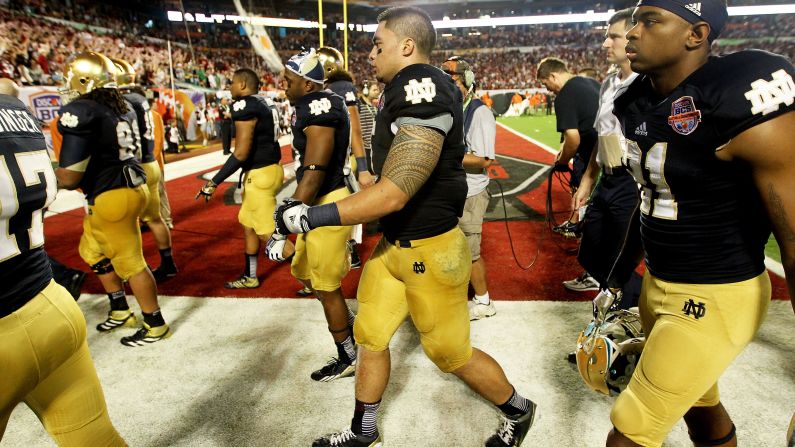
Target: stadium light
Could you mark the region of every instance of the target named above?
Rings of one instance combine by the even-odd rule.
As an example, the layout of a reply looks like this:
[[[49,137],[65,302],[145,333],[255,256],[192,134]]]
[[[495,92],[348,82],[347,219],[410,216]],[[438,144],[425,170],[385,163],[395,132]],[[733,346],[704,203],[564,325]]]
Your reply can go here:
[[[466,28],[549,24],[605,22],[616,12],[611,9],[605,12],[588,11],[584,13],[519,16],[501,17],[492,17],[484,16],[474,19],[451,19],[447,15],[441,20],[433,20],[436,29]],[[246,21],[263,26],[291,28],[318,28],[318,22],[302,20],[251,16],[246,18],[235,15],[191,13],[185,13],[184,21],[208,23],[228,21],[236,23]],[[772,5],[740,6],[728,7],[729,16],[744,16],[778,14],[795,14],[795,4]],[[167,17],[169,21],[183,21],[183,14],[179,11],[167,11]],[[377,28],[377,24],[355,24],[357,30],[361,30],[365,32],[374,32]],[[344,28],[344,24],[338,23],[334,26],[340,30]]]

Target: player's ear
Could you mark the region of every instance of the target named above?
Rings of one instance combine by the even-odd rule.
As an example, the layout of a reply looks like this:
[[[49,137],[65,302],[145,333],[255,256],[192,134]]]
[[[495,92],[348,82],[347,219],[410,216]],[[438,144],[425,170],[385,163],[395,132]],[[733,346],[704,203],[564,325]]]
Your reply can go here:
[[[690,26],[690,33],[686,45],[687,49],[692,50],[696,49],[704,45],[710,46],[709,38],[711,27],[705,22],[698,22]]]
[[[402,39],[400,46],[401,48],[401,54],[404,56],[409,56],[413,54],[416,49],[415,43],[413,39],[409,37]]]

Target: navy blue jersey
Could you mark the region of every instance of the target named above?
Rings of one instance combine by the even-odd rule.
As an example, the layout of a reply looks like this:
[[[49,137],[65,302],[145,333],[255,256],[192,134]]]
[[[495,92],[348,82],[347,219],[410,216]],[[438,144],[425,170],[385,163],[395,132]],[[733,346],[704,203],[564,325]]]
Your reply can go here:
[[[380,175],[398,129],[397,120],[408,118],[427,120],[446,115],[452,116],[452,126],[445,136],[439,161],[426,182],[401,210],[381,218],[385,236],[390,240],[409,240],[426,238],[442,234],[458,225],[458,217],[462,214],[467,192],[466,176],[462,163],[465,152],[463,124],[463,97],[450,76],[435,67],[425,64],[415,64],[404,68],[385,87],[379,112],[376,118],[372,146],[373,166],[375,173]]]
[[[136,116],[129,102],[127,112],[120,116],[110,108],[93,100],[87,99],[77,99],[61,108],[58,123],[58,130],[64,137],[58,166],[72,171],[85,172],[78,186],[86,196],[88,203],[93,205],[95,198],[103,192],[124,187],[135,187],[145,183],[146,179],[144,171],[135,156],[140,147],[140,134]]]
[[[243,163],[243,171],[259,168],[278,163],[281,159],[281,150],[278,142],[279,116],[275,104],[269,99],[255,94],[237,99],[232,106],[232,120],[237,121],[243,121],[256,120],[252,145],[248,157]]]
[[[298,152],[301,163],[296,175],[298,181],[300,182],[304,173],[304,164],[307,141],[304,131],[307,127],[314,126],[330,127],[335,129],[334,144],[333,152],[325,171],[325,179],[316,196],[320,197],[345,185],[345,177],[344,170],[347,160],[350,141],[350,118],[342,97],[327,91],[309,93],[297,101],[294,107],[293,142],[294,149]]]
[[[713,57],[664,98],[654,92],[648,77],[639,76],[624,94],[616,99],[614,112],[619,119],[628,142],[628,163],[633,176],[642,187],[641,202],[641,230],[649,271],[664,280],[687,283],[722,283],[742,281],[756,276],[764,271],[764,247],[771,231],[770,224],[748,168],[740,163],[721,161],[714,153],[743,131],[794,109],[793,67],[785,58],[762,51],[743,51],[722,57]]]
[[[135,113],[139,131],[140,151],[136,155],[140,162],[146,163],[155,161],[154,152],[154,127],[152,115],[149,104],[145,97],[135,92],[129,92],[123,95],[126,100],[130,103]]]
[[[345,80],[337,80],[328,84],[327,88],[344,99],[345,105],[349,107],[357,105],[357,90],[351,81]]]
[[[53,277],[47,256],[42,247],[44,243],[43,222],[43,209],[54,200],[57,190],[56,178],[46,148],[45,140],[35,118],[18,99],[5,95],[0,95],[0,319],[23,306],[45,288]]]

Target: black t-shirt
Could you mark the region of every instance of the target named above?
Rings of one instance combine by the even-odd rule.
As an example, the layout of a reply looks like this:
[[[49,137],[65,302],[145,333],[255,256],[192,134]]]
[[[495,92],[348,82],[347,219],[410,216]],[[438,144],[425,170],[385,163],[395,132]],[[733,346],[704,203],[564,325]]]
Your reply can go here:
[[[594,125],[595,119],[598,112],[600,84],[593,79],[580,76],[574,76],[565,83],[555,100],[555,106],[557,125],[557,131],[561,133],[568,129],[578,129],[580,136],[580,142],[576,154],[587,163],[598,138]]]
[[[61,108],[58,123],[58,131],[64,136],[60,155],[59,166],[67,169],[85,172],[78,186],[84,193],[89,204],[93,205],[96,196],[106,191],[126,187],[134,187],[146,182],[146,176],[135,155],[141,149],[141,143],[138,137],[138,123],[132,107],[128,102],[128,111],[120,116],[106,106],[90,99],[77,99]]]
[[[373,165],[375,173],[380,175],[398,128],[396,121],[401,118],[414,118],[425,120],[449,114],[453,119],[452,128],[446,133],[440,158],[428,180],[401,210],[381,218],[385,237],[390,240],[411,240],[432,237],[448,231],[458,225],[458,217],[462,214],[467,191],[465,172],[462,163],[465,150],[464,140],[462,96],[451,77],[435,67],[425,64],[415,64],[402,69],[385,88],[379,112],[376,118],[375,131],[372,140]]]
[[[146,163],[155,161],[154,152],[154,126],[150,107],[145,97],[135,92],[129,92],[123,95],[127,101],[131,104],[136,116],[138,133],[137,137],[140,142],[140,154],[135,154],[142,163]]]
[[[281,152],[278,140],[279,116],[276,107],[270,99],[256,95],[250,95],[239,99],[232,104],[232,121],[245,121],[256,119],[257,121],[254,131],[252,146],[248,157],[243,163],[243,171],[259,168],[277,163],[281,160]]]
[[[619,119],[628,142],[628,164],[632,174],[641,186],[641,233],[646,253],[646,264],[652,274],[665,280],[686,283],[726,283],[751,279],[764,271],[764,248],[771,231],[767,215],[748,168],[739,162],[722,161],[715,156],[716,150],[745,130],[795,109],[793,81],[795,70],[786,58],[761,51],[744,51],[721,57],[713,57],[664,98],[655,93],[648,77],[639,76],[624,94],[616,98],[614,112]]]
[[[350,141],[350,118],[343,98],[327,90],[307,94],[296,102],[294,107],[293,126],[293,149],[298,152],[301,165],[297,170],[296,177],[299,182],[303,179],[307,138],[303,131],[308,127],[313,126],[330,127],[335,129],[334,138],[334,148],[328,164],[325,168],[325,179],[315,197],[320,197],[345,185],[345,177],[344,170],[347,160]]]
[[[52,274],[48,258],[42,247],[44,243],[43,222],[43,209],[53,201],[57,191],[56,178],[47,152],[45,140],[35,118],[18,99],[5,95],[0,96],[0,319],[22,307],[46,287],[52,278]]]

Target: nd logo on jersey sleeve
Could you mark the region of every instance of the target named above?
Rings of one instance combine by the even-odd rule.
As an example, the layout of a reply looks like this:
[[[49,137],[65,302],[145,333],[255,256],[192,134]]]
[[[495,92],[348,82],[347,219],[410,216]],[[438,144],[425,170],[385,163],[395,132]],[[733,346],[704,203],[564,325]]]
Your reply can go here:
[[[771,74],[772,80],[759,79],[751,83],[751,89],[744,94],[745,98],[750,101],[752,106],[751,113],[755,115],[758,114],[766,115],[778,110],[782,104],[787,106],[792,105],[795,100],[795,84],[792,77],[784,69],[780,69]]]
[[[324,97],[325,98],[316,99],[309,103],[310,113],[313,115],[318,116],[327,113],[331,110],[332,105],[329,99]]]
[[[436,86],[430,77],[425,77],[419,82],[415,79],[411,79],[404,87],[406,94],[405,100],[413,104],[420,104],[423,100],[431,103],[436,95]]]

